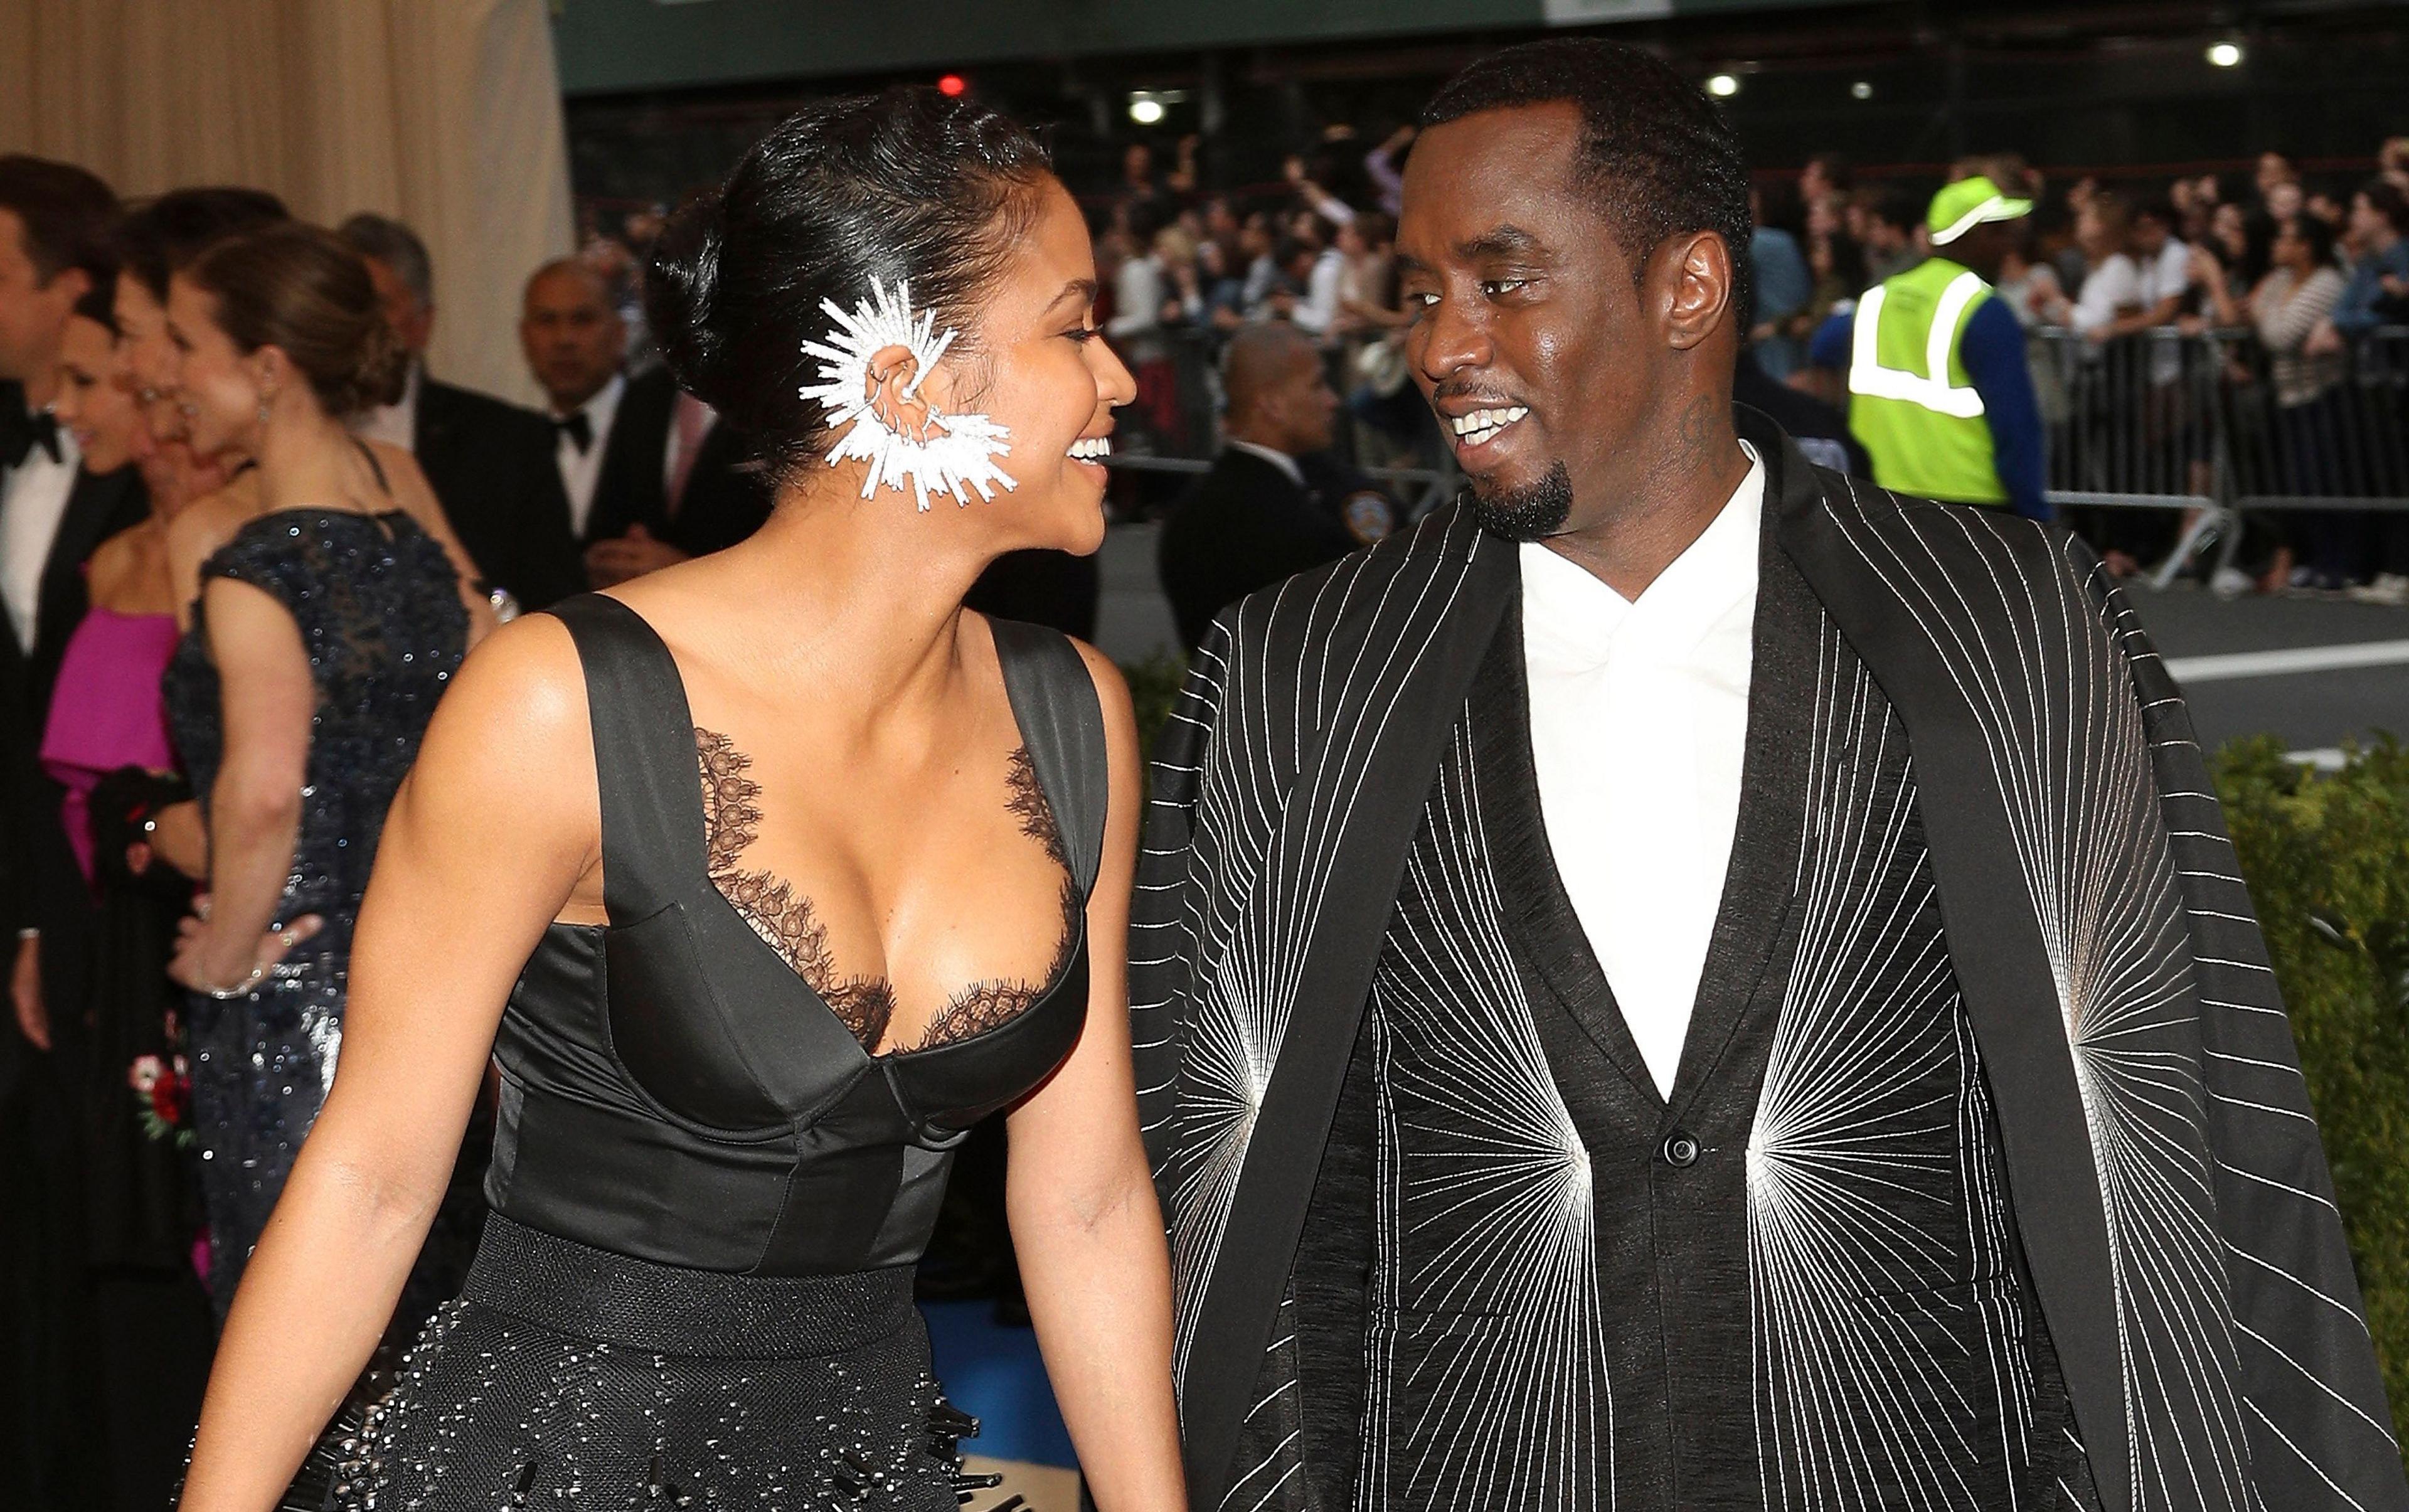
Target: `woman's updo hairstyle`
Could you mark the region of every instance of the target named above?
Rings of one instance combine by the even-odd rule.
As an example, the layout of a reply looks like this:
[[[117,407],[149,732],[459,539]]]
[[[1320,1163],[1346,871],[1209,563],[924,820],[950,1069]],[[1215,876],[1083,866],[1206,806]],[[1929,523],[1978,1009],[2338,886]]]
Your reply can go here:
[[[406,380],[410,355],[385,320],[367,264],[344,241],[322,227],[286,222],[216,241],[184,273],[194,283],[216,296],[218,324],[245,355],[272,344],[284,352],[330,416],[342,419],[399,399]]]
[[[747,435],[778,477],[827,451],[831,432],[822,405],[797,393],[819,372],[801,346],[832,333],[823,299],[848,310],[870,295],[873,279],[888,288],[908,281],[912,307],[935,310],[937,328],[960,331],[947,356],[977,354],[977,310],[1036,215],[1039,189],[1052,172],[1048,154],[1031,132],[991,108],[923,86],[895,86],[880,94],[826,100],[801,109],[750,149],[720,186],[681,209],[661,234],[651,258],[645,298],[648,322],[675,379]]]

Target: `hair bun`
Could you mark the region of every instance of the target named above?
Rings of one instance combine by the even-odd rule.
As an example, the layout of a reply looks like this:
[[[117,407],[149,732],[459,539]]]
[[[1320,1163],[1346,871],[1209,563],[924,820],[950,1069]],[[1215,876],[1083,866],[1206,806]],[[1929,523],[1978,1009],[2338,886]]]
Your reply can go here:
[[[668,367],[680,386],[718,409],[728,409],[723,388],[725,344],[719,324],[721,255],[724,244],[723,192],[715,189],[697,196],[678,209],[660,233],[650,256],[644,291],[645,316]]]
[[[357,413],[398,401],[406,386],[411,354],[380,312],[367,325],[358,343],[356,359],[348,385],[348,403],[331,406],[338,413]]]

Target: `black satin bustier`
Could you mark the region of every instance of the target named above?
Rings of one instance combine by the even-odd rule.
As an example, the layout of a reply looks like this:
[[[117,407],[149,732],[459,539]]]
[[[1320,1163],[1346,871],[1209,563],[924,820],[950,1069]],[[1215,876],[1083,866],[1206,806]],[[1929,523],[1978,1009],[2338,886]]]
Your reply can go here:
[[[589,594],[553,607],[575,638],[586,678],[600,790],[607,927],[552,925],[526,966],[497,1036],[501,1113],[486,1190],[494,1211],[532,1228],[638,1259],[699,1269],[772,1274],[843,1273],[916,1260],[935,1221],[953,1147],[974,1122],[1033,1089],[1067,1057],[1086,1019],[1088,962],[1083,907],[1054,978],[1029,1007],[994,1028],[927,1048],[873,1057],[810,985],[715,888],[710,872],[694,726],[675,663],[650,626],[617,600]],[[1064,844],[1075,891],[1083,903],[1097,876],[1108,792],[1102,713],[1079,653],[1055,631],[999,620],[993,630],[1011,705]]]

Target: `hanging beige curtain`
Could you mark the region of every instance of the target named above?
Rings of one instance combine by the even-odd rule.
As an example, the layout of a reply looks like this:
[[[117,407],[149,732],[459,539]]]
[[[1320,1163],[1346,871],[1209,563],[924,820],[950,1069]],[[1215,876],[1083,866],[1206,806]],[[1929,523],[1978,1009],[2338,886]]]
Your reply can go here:
[[[536,397],[514,336],[520,285],[530,269],[573,245],[565,137],[545,0],[0,0],[0,151],[26,151],[86,165],[129,198],[191,183],[241,183],[273,190],[300,215],[329,225],[360,209],[401,218],[426,240],[435,265],[438,320],[428,367],[444,379],[527,401]]]

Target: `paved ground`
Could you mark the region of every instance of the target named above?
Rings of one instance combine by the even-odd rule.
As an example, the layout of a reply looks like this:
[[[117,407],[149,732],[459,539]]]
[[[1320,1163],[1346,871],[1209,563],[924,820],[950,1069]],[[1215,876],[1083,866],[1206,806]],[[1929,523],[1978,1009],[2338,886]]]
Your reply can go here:
[[[2252,598],[2224,601],[2188,585],[2157,593],[2138,584],[2129,589],[2142,620],[2185,689],[2203,743],[2210,749],[2239,736],[2272,730],[2294,750],[2325,750],[2380,728],[2409,736],[2409,612],[2332,600]],[[1123,662],[1177,649],[1176,636],[1154,573],[1155,526],[1114,526],[1104,546],[1098,641]],[[2292,655],[2238,662],[2220,659],[2270,651]],[[2348,665],[2373,657],[2387,658],[2378,665]]]

